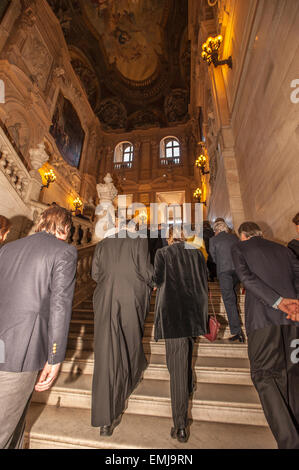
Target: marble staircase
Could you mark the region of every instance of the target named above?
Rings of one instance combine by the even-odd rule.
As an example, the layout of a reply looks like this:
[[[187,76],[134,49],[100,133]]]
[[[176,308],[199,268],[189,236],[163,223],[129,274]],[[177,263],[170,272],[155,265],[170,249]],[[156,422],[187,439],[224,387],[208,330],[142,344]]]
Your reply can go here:
[[[101,438],[97,428],[92,428],[90,424],[91,392],[92,376],[94,363],[93,354],[93,314],[92,301],[88,299],[73,309],[66,359],[63,364],[60,375],[50,391],[34,395],[27,422],[27,446],[31,448],[168,448],[211,448],[211,439],[215,448],[276,448],[275,442],[265,420],[258,396],[251,382],[246,344],[231,344],[227,339],[230,335],[227,319],[218,284],[211,282],[210,287],[212,301],[218,318],[222,325],[219,337],[213,344],[200,337],[195,345],[193,357],[195,371],[197,379],[197,388],[190,403],[191,435],[187,444],[180,444],[169,435],[172,424],[169,385],[169,378],[165,357],[165,346],[163,341],[155,342],[153,338],[154,295],[151,302],[151,310],[147,317],[143,343],[149,364],[144,374],[143,380],[130,397],[120,425],[115,430],[111,438]],[[244,296],[240,295],[239,301],[242,320],[244,324]]]

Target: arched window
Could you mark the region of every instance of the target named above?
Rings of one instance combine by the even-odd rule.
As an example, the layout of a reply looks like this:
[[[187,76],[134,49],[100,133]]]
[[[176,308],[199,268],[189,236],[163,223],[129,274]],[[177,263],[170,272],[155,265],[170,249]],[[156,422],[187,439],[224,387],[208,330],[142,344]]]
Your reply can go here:
[[[179,140],[174,137],[167,137],[163,139],[162,140],[160,144],[160,159],[161,165],[176,165],[181,163],[181,152]]]
[[[114,168],[116,169],[127,168],[132,168],[132,164],[134,155],[134,148],[132,143],[128,142],[121,142],[115,147],[114,156]]]

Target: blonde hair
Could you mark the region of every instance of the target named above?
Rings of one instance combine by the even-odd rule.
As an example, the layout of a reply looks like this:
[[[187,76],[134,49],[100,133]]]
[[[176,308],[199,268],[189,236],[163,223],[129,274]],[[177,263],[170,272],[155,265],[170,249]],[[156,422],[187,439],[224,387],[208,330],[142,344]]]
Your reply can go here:
[[[229,228],[225,222],[223,221],[219,221],[215,223],[213,228],[215,233],[224,232],[229,233]]]
[[[72,217],[70,211],[55,204],[51,206],[42,213],[36,227],[35,232],[45,231],[54,235],[59,234],[57,235],[62,235],[66,233],[70,230],[72,223]]]
[[[0,215],[0,242],[3,241],[4,237],[6,234],[10,229],[12,224],[11,223],[5,216]]]

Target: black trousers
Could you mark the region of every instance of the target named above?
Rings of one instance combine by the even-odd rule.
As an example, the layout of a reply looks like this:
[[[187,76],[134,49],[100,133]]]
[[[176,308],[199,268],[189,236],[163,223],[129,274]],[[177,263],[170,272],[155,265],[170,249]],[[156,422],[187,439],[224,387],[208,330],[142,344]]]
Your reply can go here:
[[[220,287],[221,292],[228,318],[230,329],[231,334],[234,335],[241,334],[242,331],[237,302],[237,297],[235,289],[238,284],[239,284],[239,280],[235,272],[236,271],[229,271],[218,274],[218,276]]]
[[[281,326],[271,326],[251,332],[248,336],[248,353],[250,362],[251,374],[252,380],[259,395],[266,419],[280,449],[299,449],[299,364],[296,358],[296,349],[294,340],[299,340],[299,328],[291,325],[283,325]]]
[[[192,354],[194,341],[192,337],[183,338],[165,339],[166,349],[166,359],[167,365],[170,375],[170,387],[171,397],[172,413],[174,425],[175,428],[183,428],[187,426],[188,422],[188,411],[189,395],[193,390]]]

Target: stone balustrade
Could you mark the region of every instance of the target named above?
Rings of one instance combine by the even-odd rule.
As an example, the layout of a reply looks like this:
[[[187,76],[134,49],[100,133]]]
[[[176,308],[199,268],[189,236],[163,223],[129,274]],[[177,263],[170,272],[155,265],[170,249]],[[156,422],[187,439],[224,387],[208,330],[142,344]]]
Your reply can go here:
[[[19,195],[23,201],[27,199],[28,195],[29,188],[29,184],[31,179],[29,172],[21,160],[13,147],[7,138],[4,132],[0,126],[0,169],[11,185]]]
[[[95,282],[92,280],[91,275],[92,262],[94,251],[96,244],[93,243],[87,246],[78,247],[78,258],[77,267],[76,284],[73,304],[75,306],[90,295],[93,291],[95,287]]]
[[[73,216],[73,227],[71,230],[68,240],[68,242],[76,246],[83,246],[87,245],[91,243],[94,230],[94,223],[87,219],[82,218],[77,216]]]

